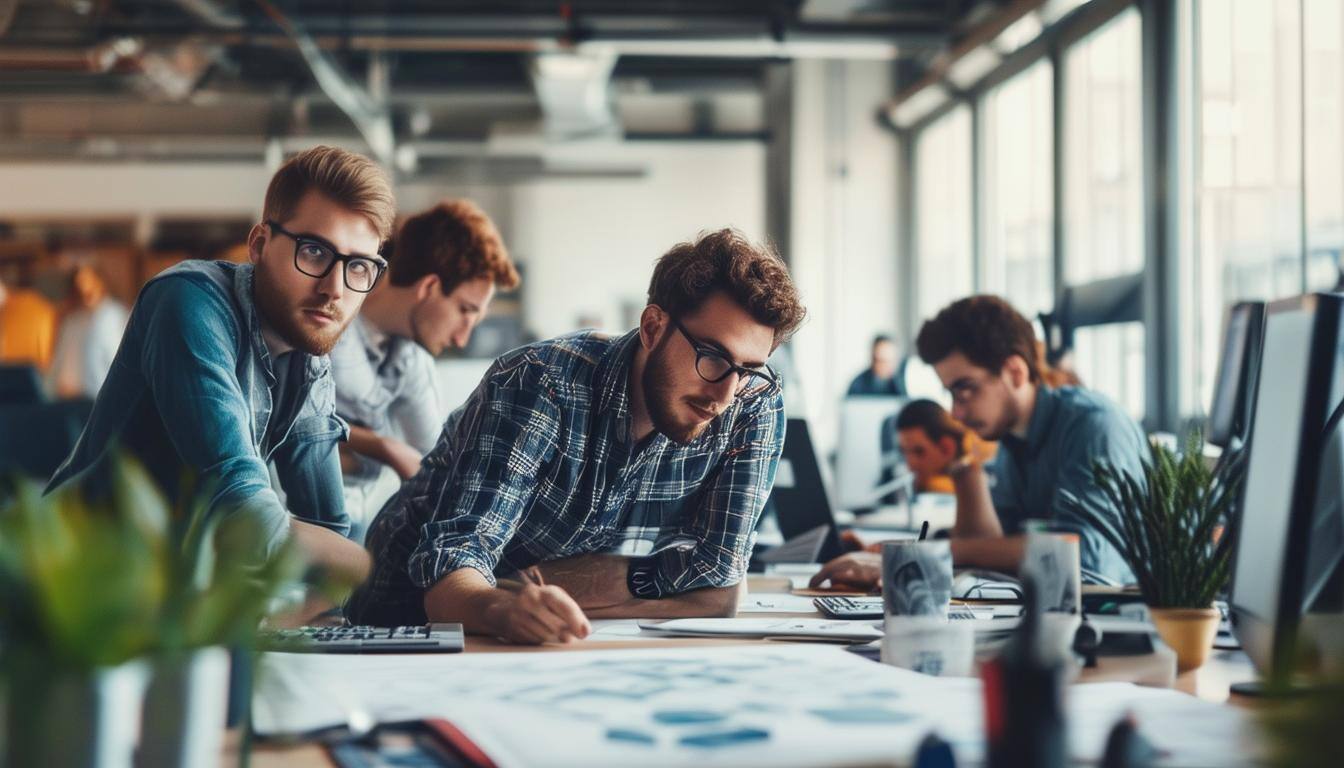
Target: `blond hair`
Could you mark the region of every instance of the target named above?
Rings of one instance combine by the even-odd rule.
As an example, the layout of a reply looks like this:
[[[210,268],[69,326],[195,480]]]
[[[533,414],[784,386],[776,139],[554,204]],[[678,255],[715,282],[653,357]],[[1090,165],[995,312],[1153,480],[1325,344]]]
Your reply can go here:
[[[265,196],[263,214],[266,219],[284,223],[292,215],[300,200],[307,192],[315,190],[335,202],[366,217],[379,235],[380,241],[386,241],[391,234],[395,215],[395,199],[388,176],[375,162],[361,155],[331,146],[317,146],[300,153],[284,163],[271,179]]]

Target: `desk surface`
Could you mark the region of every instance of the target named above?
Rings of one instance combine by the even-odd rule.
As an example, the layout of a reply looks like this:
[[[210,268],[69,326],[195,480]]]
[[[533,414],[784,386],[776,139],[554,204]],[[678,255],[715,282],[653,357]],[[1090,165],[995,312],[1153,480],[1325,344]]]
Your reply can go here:
[[[1173,688],[1208,701],[1245,706],[1250,703],[1240,697],[1229,697],[1230,685],[1255,679],[1255,673],[1247,657],[1239,651],[1215,651],[1209,662],[1199,669],[1176,676]],[[631,648],[644,649],[714,645],[760,645],[772,642],[763,640],[700,638],[664,638],[623,641],[580,641],[566,645],[528,646],[510,644],[491,637],[469,635],[466,640],[466,653],[567,652],[571,651]],[[1120,681],[1142,683],[1170,677],[1170,668],[1155,656],[1113,657],[1100,659],[1096,668],[1081,670],[1077,683]],[[267,744],[253,750],[251,765],[261,768],[273,766],[290,766],[328,768],[332,765],[322,748],[315,745],[282,746]],[[752,575],[749,579],[750,591],[755,594],[779,593],[788,589],[787,580]],[[230,732],[221,766],[237,765],[238,734]],[[751,618],[790,617],[807,616],[799,613],[751,613]],[[305,623],[296,611],[280,623],[293,625]],[[320,611],[319,605],[310,603],[304,610],[309,617]]]

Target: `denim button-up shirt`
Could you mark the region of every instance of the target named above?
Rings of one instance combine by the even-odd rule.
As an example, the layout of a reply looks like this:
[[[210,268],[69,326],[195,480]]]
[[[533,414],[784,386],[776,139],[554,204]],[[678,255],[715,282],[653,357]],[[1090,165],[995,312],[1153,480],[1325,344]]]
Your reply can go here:
[[[1048,529],[1078,534],[1080,541],[1080,558],[1085,582],[1098,581],[1091,573],[1119,583],[1133,583],[1134,577],[1122,557],[1101,533],[1068,509],[1062,490],[1072,494],[1086,507],[1103,517],[1114,518],[1117,513],[1092,479],[1092,462],[1101,459],[1143,481],[1142,460],[1149,455],[1146,437],[1138,424],[1111,401],[1097,393],[1078,388],[1052,389],[1042,385],[1038,390],[1034,410],[1025,440],[1012,436],[1004,437],[994,463],[994,485],[990,495],[1006,534],[1022,533],[1026,518],[1046,519]]]
[[[451,571],[472,567],[490,580],[548,560],[593,553],[654,557],[656,579],[663,594],[736,585],[745,575],[756,523],[773,482],[783,444],[785,419],[780,388],[766,385],[742,394],[691,443],[681,447],[658,433],[631,445],[628,383],[637,337],[633,331],[615,340],[584,332],[523,347],[497,359],[466,403],[450,415],[435,447],[416,476],[406,481],[373,522],[365,542],[375,561],[374,574],[347,604],[347,615],[358,622],[409,623],[423,621],[423,593]]]
[[[254,303],[252,265],[187,260],[165,271],[146,284],[137,301],[109,373],[76,446],[48,484],[50,490],[96,465],[112,441],[134,443],[132,431],[162,430],[183,465],[200,473],[214,491],[206,513],[220,510],[253,518],[264,531],[268,555],[287,537],[290,513],[346,535],[350,527],[343,501],[337,443],[346,438],[346,425],[335,415],[334,390],[327,358],[310,356],[296,350],[282,357],[294,357],[280,393]],[[267,464],[272,461],[287,499],[284,505],[272,487]],[[276,403],[292,405],[286,413],[272,411]],[[175,473],[156,466],[156,475],[170,477]]]

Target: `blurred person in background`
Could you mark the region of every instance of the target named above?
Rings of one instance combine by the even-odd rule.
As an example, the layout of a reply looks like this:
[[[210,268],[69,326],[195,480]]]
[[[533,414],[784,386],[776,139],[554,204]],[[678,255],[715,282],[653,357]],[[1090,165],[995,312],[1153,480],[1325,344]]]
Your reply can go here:
[[[0,279],[0,363],[15,365],[32,365],[44,373],[50,364],[57,323],[57,311],[51,302],[25,283],[18,285],[7,285]]]
[[[85,265],[76,268],[70,276],[68,301],[69,307],[61,320],[47,380],[48,389],[57,399],[95,398],[111,367],[129,316],[128,309],[119,301],[109,295],[104,280],[92,267]]]
[[[872,342],[870,366],[855,377],[848,388],[847,396],[895,396],[899,394],[896,376],[898,359],[896,345],[890,337],[885,335],[877,335]]]
[[[954,487],[949,468],[973,451],[982,463],[992,457],[996,444],[982,441],[937,403],[926,398],[912,401],[903,407],[896,419],[897,440],[903,457],[915,478],[915,491],[922,492],[953,494]]]
[[[407,220],[394,240],[387,279],[370,293],[358,315],[330,353],[338,414],[350,424],[350,438],[341,451],[346,508],[354,526],[352,535],[357,541],[382,500],[369,497],[385,465],[405,481],[419,470],[422,457],[433,448],[447,415],[437,393],[435,358],[447,349],[464,349],[474,329],[485,316],[497,288],[514,289],[521,281],[495,225],[477,205],[463,199],[442,203]]]

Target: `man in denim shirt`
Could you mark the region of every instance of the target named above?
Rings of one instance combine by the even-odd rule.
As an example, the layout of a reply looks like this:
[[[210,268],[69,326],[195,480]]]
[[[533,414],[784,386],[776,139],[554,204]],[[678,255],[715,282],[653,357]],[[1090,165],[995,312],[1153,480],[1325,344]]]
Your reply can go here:
[[[1114,403],[1099,394],[1075,387],[1050,388],[1044,381],[1035,350],[1035,336],[1030,321],[996,296],[975,296],[953,303],[923,325],[915,344],[924,363],[932,365],[953,399],[952,416],[986,440],[1000,442],[999,454],[987,471],[973,453],[949,466],[957,499],[956,521],[952,531],[952,554],[956,564],[1008,572],[1017,571],[1024,553],[1023,523],[1028,519],[1042,519],[1047,529],[1078,535],[1084,582],[1133,583],[1133,575],[1119,554],[1098,531],[1078,517],[1066,502],[1066,491],[1099,515],[1117,515],[1092,478],[1093,461],[1103,460],[1134,477],[1143,479],[1142,462],[1150,453],[1142,428]],[[858,552],[832,560],[813,581],[872,584],[880,573],[880,557]]]
[[[801,322],[804,311],[780,258],[727,229],[672,248],[656,265],[639,328],[615,340],[586,332],[526,346],[497,360],[468,401],[448,418],[443,435],[418,472],[382,509],[367,535],[375,571],[346,607],[353,621],[385,624],[460,620],[468,630],[535,644],[581,638],[589,631],[588,617],[733,615],[756,523],[774,478],[782,447],[785,421],[780,386],[764,362]]]
[[[350,526],[343,507],[337,444],[347,430],[334,411],[334,389],[326,356],[387,265],[377,252],[390,231],[395,204],[387,176],[368,159],[339,149],[320,146],[296,156],[278,170],[267,189],[262,221],[249,232],[249,265],[186,260],[147,282],[137,301],[108,376],[75,449],[51,479],[49,490],[98,465],[114,441],[136,452],[165,490],[175,492],[186,468],[200,474],[214,492],[206,513],[249,517],[265,535],[267,557],[291,536],[310,562],[357,580],[367,572],[367,555],[344,536]],[[272,489],[268,461],[273,464],[287,502]]]

